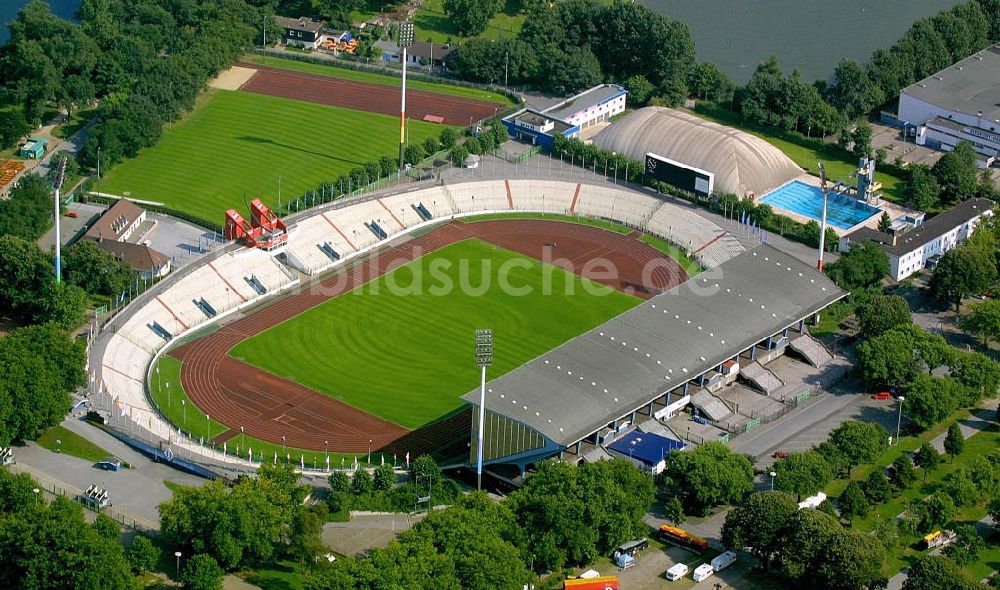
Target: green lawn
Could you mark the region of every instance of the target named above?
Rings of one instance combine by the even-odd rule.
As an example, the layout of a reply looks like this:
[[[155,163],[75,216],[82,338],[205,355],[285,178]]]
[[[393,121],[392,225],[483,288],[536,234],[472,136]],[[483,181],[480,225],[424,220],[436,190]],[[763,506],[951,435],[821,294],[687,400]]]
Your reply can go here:
[[[700,117],[725,125],[737,128],[762,138],[779,149],[799,166],[814,175],[818,175],[818,162],[823,160],[829,179],[834,182],[841,180],[852,187],[856,182],[850,175],[856,171],[857,161],[852,154],[831,143],[821,143],[816,139],[810,139],[783,132],[777,129],[758,126],[742,121],[738,116],[727,110],[709,105],[699,104],[695,114]],[[899,177],[876,170],[876,180],[882,183],[882,189],[888,199],[894,202],[902,202],[906,199],[903,194],[905,181]]]
[[[65,139],[73,135],[88,123],[92,119],[97,115],[98,110],[96,108],[74,111],[70,119],[66,122],[53,129],[53,135],[60,138]]]
[[[687,274],[689,278],[695,276],[704,270],[702,266],[693,258],[687,255],[683,250],[672,244],[662,239],[651,235],[642,234],[641,241],[665,254],[679,263],[682,268]]]
[[[92,462],[98,462],[109,457],[111,453],[77,434],[57,424],[45,432],[35,441],[42,447],[52,451],[56,451]]]
[[[473,331],[487,326],[495,332],[495,363],[487,375],[493,379],[641,302],[639,300],[556,268],[477,240],[467,240],[441,249],[239,344],[229,352],[232,356],[408,428],[417,428],[435,421],[463,406],[459,398],[479,383],[479,374],[472,362]],[[513,288],[528,292],[515,294]]]
[[[307,73],[316,74],[340,79],[399,87],[401,82],[399,77],[349,69],[332,65],[326,65],[267,56],[255,55],[247,55],[242,59],[252,63]],[[475,88],[407,79],[407,90],[418,90],[441,94],[494,102],[504,105],[512,105],[511,101],[504,95]]]
[[[170,127],[156,146],[142,151],[138,157],[118,165],[102,181],[102,191],[117,194],[129,193],[134,198],[163,202],[169,206],[221,225],[226,208],[236,208],[247,215],[246,202],[255,197],[276,208],[279,176],[284,202],[316,188],[318,184],[383,155],[395,155],[398,145],[398,118],[250,93],[210,90],[196,109],[182,121]],[[419,143],[440,133],[442,126],[418,121],[409,121],[410,142]]]
[[[432,41],[436,43],[456,43],[463,39],[445,13],[443,8],[444,0],[425,0],[415,14],[413,20],[415,27],[415,39],[419,41]],[[513,38],[520,32],[526,16],[521,13],[521,0],[506,0],[504,7],[498,14],[491,19],[481,37],[487,39]]]
[[[162,355],[157,364],[158,374],[155,370],[151,375],[149,387],[154,403],[161,413],[172,423],[176,425],[195,440],[203,439],[208,440],[228,430],[225,425],[210,419],[206,419],[206,414],[194,405],[182,387],[180,377],[181,361],[168,355]]]

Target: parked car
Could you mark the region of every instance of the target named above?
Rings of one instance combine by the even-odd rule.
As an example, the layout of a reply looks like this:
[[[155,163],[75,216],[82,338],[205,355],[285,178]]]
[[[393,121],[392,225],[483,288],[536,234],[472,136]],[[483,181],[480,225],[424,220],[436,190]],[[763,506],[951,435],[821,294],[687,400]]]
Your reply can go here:
[[[889,392],[880,392],[871,395],[871,399],[881,400],[885,400],[892,399],[892,394]]]
[[[120,471],[123,464],[122,460],[116,457],[109,457],[95,464],[95,467],[108,471]]]
[[[781,459],[786,458],[790,456],[790,452],[786,451],[777,451],[772,455],[776,459]]]
[[[67,217],[74,218],[78,218],[79,215],[77,211],[69,210],[66,214]]]

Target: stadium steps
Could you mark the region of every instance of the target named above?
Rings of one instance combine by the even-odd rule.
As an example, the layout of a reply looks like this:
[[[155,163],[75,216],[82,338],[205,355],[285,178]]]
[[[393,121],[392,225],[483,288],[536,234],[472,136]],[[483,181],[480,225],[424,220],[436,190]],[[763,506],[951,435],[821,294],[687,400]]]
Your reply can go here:
[[[452,195],[448,185],[444,185],[441,187],[443,190],[443,194],[447,201],[451,209],[456,212],[461,212],[457,204]]]
[[[692,395],[691,403],[706,416],[714,422],[718,422],[723,421],[733,414],[732,410],[720,399],[711,394],[710,392],[704,389],[701,389]]]
[[[828,351],[824,345],[808,334],[800,334],[790,340],[789,345],[791,349],[802,357],[810,364],[818,368],[823,366],[833,358],[832,354]]]
[[[756,361],[749,362],[751,363],[741,365],[740,370],[740,375],[756,388],[769,395],[784,385],[784,384],[773,372],[766,368]]]

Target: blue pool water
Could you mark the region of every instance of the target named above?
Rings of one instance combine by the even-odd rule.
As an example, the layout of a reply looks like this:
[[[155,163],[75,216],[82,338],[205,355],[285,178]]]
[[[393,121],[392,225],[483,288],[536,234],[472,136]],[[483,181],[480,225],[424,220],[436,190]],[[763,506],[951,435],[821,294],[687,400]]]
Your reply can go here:
[[[761,198],[763,203],[808,217],[820,223],[822,216],[823,195],[821,189],[796,180],[781,187]],[[829,225],[842,229],[848,229],[868,219],[874,215],[881,213],[881,209],[869,205],[850,196],[830,192],[828,197],[827,214],[827,221]]]

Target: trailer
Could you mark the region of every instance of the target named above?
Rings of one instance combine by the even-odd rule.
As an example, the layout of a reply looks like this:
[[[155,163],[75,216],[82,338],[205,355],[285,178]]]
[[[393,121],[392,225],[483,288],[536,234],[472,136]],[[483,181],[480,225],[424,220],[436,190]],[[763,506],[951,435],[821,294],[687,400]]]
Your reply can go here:
[[[711,564],[701,564],[695,569],[693,574],[693,578],[695,582],[699,582],[704,580],[713,575],[715,571]]]
[[[665,576],[668,581],[675,581],[680,579],[687,575],[689,568],[686,564],[680,563],[674,565],[666,571]]]
[[[737,554],[732,551],[725,551],[725,552],[715,557],[710,563],[716,573],[733,564],[737,559]]]
[[[681,529],[667,525],[661,525],[659,530],[660,538],[665,541],[668,541],[702,553],[708,549],[708,542],[704,539]]]

